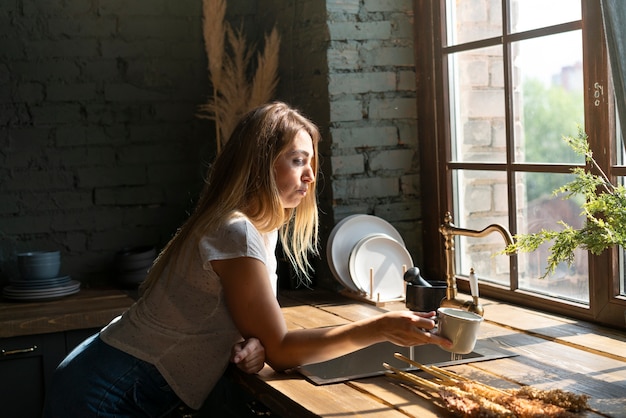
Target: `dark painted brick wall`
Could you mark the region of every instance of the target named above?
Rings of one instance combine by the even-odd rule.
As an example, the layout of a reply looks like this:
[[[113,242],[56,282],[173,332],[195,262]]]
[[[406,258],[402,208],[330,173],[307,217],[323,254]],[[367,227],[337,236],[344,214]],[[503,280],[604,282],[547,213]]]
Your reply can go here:
[[[3,281],[15,274],[14,255],[21,250],[60,249],[63,254],[63,271],[85,282],[107,280],[115,252],[126,246],[145,244],[161,246],[185,217],[200,187],[204,171],[214,152],[214,136],[211,122],[195,118],[195,111],[207,93],[206,60],[201,32],[201,2],[185,0],[8,0],[0,2],[0,257]]]

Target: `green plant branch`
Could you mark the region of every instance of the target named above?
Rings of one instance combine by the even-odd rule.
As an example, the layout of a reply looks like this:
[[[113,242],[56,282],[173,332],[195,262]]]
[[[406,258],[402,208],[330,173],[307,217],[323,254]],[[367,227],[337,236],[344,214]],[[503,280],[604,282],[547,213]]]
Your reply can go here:
[[[551,243],[547,260],[547,266],[543,278],[554,272],[560,263],[565,262],[571,266],[574,261],[574,249],[579,248],[587,250],[596,255],[616,245],[624,246],[626,242],[626,189],[621,185],[614,185],[593,158],[586,133],[579,126],[577,137],[565,137],[564,139],[577,154],[584,156],[587,163],[597,170],[600,174],[594,174],[578,166],[571,171],[576,175],[574,180],[555,190],[553,194],[558,195],[563,193],[565,200],[577,195],[585,196],[581,213],[585,218],[585,223],[581,228],[576,229],[562,221],[557,222],[562,226],[561,230],[549,230],[543,229],[537,233],[527,234],[518,234],[514,236],[515,242],[507,247],[502,253],[510,255],[519,252],[529,252],[536,251],[543,243]]]

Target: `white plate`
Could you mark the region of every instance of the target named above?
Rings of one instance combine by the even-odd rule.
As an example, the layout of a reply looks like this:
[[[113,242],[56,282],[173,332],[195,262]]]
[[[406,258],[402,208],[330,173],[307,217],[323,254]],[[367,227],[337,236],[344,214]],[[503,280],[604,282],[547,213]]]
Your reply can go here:
[[[356,245],[351,253],[349,261],[351,274],[353,282],[365,291],[374,300],[386,301],[402,297],[404,288],[404,272],[412,266],[412,258],[404,246],[396,240],[385,234],[375,234],[363,238]]]
[[[383,219],[370,215],[352,215],[345,218],[335,225],[328,239],[326,252],[328,265],[336,279],[347,288],[353,291],[360,292],[366,291],[353,282],[349,269],[349,257],[354,247],[363,237],[375,234],[386,234],[400,243],[404,246],[404,242],[400,234],[393,226]]]

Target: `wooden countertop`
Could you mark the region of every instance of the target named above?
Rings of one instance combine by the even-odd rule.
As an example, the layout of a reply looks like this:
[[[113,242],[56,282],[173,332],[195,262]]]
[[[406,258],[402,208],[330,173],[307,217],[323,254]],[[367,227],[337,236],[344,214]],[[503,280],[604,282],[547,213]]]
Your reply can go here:
[[[626,417],[626,332],[605,328],[575,320],[525,309],[489,300],[481,299],[485,309],[485,321],[481,326],[479,339],[488,339],[504,346],[518,356],[447,367],[460,374],[503,389],[529,385],[542,389],[558,388],[579,394],[589,394],[591,410],[579,415],[587,417]],[[230,377],[255,394],[259,400],[281,417],[418,417],[422,418],[451,416],[448,412],[434,403],[432,398],[423,391],[411,391],[389,378],[382,376],[319,386],[309,382],[297,372],[277,373],[267,366],[257,375],[247,375],[234,368],[229,369]],[[279,298],[289,329],[308,328],[340,324],[376,314],[384,310],[406,309],[403,302],[390,303],[380,308],[348,298],[334,292],[304,291],[282,291]]]
[[[134,301],[129,292],[113,289],[81,289],[78,293],[52,301],[30,302],[12,302],[5,299],[0,301],[0,338],[65,331],[78,329],[95,328],[104,326],[112,319],[126,310]]]
[[[498,342],[518,356],[448,367],[453,371],[500,388],[509,388],[527,384],[543,389],[558,388],[590,396],[591,410],[580,415],[587,417],[626,417],[626,332],[484,299],[485,317],[479,338]],[[384,376],[319,386],[309,382],[297,372],[277,373],[267,366],[257,375],[246,375],[233,368],[229,369],[231,378],[252,392],[266,405],[282,417],[347,417],[351,416],[394,417],[444,417],[450,415],[423,392],[413,392]],[[78,293],[56,301],[21,303],[0,301],[0,338],[90,328],[101,327],[128,308],[135,301],[130,293],[114,289],[83,289]],[[338,293],[320,290],[312,291],[280,291],[279,299],[289,329],[310,328],[340,324],[374,315],[386,310],[406,309],[403,302],[394,302],[378,307],[348,298]]]

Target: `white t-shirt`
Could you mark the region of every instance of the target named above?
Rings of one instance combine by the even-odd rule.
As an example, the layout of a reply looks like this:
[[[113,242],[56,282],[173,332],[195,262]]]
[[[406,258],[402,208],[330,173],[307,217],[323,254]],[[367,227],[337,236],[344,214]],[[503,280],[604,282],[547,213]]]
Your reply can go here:
[[[179,268],[171,273],[169,266],[147,292],[120,317],[115,319],[101,331],[100,337],[108,344],[156,366],[176,394],[190,407],[198,410],[227,367],[232,346],[242,338],[233,322],[223,299],[223,290],[219,276],[213,271],[210,260],[250,257],[258,259],[266,265],[273,290],[276,295],[277,278],[275,250],[278,236],[277,231],[262,235],[244,215],[237,215],[216,232],[202,237],[196,246],[197,240],[191,237],[185,245]]]

